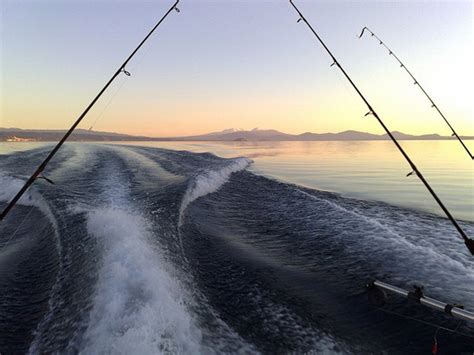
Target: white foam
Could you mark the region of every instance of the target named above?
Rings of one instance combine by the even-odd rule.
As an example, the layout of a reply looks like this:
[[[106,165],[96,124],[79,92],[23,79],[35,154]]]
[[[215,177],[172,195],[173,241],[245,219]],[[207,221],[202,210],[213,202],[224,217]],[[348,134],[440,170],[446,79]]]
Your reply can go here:
[[[200,341],[201,335],[186,307],[182,288],[172,276],[169,267],[162,257],[151,247],[148,241],[151,236],[146,227],[146,220],[127,211],[115,208],[102,208],[89,213],[87,224],[88,231],[98,239],[104,250],[102,263],[88,326],[84,336],[81,353],[121,354],[196,353],[200,352]]]
[[[180,209],[179,224],[181,227],[184,212],[191,202],[199,198],[219,190],[230,178],[231,174],[245,169],[253,162],[249,159],[245,158],[237,158],[232,160],[232,162],[219,170],[208,170],[199,175],[192,180],[183,198]]]
[[[165,169],[157,162],[149,158],[143,154],[137,152],[133,150],[128,147],[110,146],[109,149],[124,159],[126,163],[130,166],[130,171],[139,171],[142,173],[147,173],[155,181],[160,181],[161,185],[165,181],[169,181],[176,182],[184,178],[183,177],[176,175],[169,171]]]
[[[411,283],[417,283],[422,284],[436,296],[448,297],[467,306],[474,305],[472,298],[474,290],[474,265],[461,242],[451,236],[436,235],[442,243],[437,246],[425,241],[423,235],[411,239],[404,235],[397,232],[383,222],[375,218],[364,215],[362,211],[347,209],[333,202],[316,197],[301,190],[297,189],[301,193],[328,206],[325,212],[329,219],[333,218],[336,226],[341,221],[348,226],[353,221],[362,220],[367,224],[364,233],[358,233],[355,239],[351,228],[343,228],[335,238],[342,239],[347,243],[357,243],[357,254],[364,253],[372,258],[375,257],[383,259],[383,269],[385,273],[391,274],[392,280],[400,282],[402,287],[408,277]],[[430,234],[435,235],[435,230],[429,229]],[[453,252],[458,249],[458,253]]]
[[[67,156],[60,165],[51,170],[50,166],[48,175],[53,181],[57,180],[65,180],[77,177],[93,170],[97,164],[98,158],[98,149],[100,148],[93,144],[85,144],[73,142],[69,142],[63,146],[60,152]]]

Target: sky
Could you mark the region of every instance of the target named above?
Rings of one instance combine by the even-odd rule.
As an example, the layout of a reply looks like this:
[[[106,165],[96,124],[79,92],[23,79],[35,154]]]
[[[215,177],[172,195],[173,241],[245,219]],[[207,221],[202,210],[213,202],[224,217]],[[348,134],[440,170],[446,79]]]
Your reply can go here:
[[[81,124],[80,128],[153,136],[182,136],[226,129],[274,129],[295,134],[311,131],[320,133],[355,130],[381,134],[382,130],[372,116],[364,117],[367,109],[336,67],[330,67],[331,60],[303,22],[297,23],[298,16],[286,0],[263,0],[217,1],[181,0],[179,13],[173,11],[127,67],[132,76],[121,75]],[[387,52],[371,37],[356,38],[362,27],[368,26],[404,61],[460,134],[474,135],[473,96],[472,84],[474,78],[473,1],[295,1],[302,11],[390,129],[413,134],[437,133],[449,136],[450,131],[412,81]],[[64,129],[70,126],[113,73],[170,6],[173,1],[118,1],[0,0],[0,36],[1,40],[0,67],[0,127],[47,129]]]

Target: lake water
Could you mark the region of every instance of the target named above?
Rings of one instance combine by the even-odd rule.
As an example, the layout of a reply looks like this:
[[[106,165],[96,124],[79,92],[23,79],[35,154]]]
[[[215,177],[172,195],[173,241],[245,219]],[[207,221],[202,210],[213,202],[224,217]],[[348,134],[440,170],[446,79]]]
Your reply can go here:
[[[250,169],[253,172],[280,180],[312,188],[337,192],[349,197],[382,201],[397,205],[443,215],[443,213],[421,182],[415,176],[405,177],[411,169],[390,141],[327,141],[323,142],[137,142],[117,143],[122,144],[164,148],[176,150],[187,150],[193,152],[211,152],[222,157],[246,156],[254,161]],[[474,165],[456,141],[402,141],[403,146],[417,166],[455,218],[462,220],[474,221]],[[0,153],[5,154],[14,151],[32,149],[49,143],[0,143]],[[474,142],[468,141],[468,146],[474,151]],[[25,175],[32,173],[25,170]]]
[[[474,325],[456,320],[393,296],[381,310],[369,305],[364,287],[368,280],[381,280],[408,290],[423,284],[426,295],[449,303],[462,304],[469,310],[474,310],[474,262],[451,223],[440,215],[438,207],[416,177],[406,177],[407,165],[389,142],[304,142],[252,143],[140,142],[118,144],[66,143],[44,172],[55,184],[39,179],[0,225],[0,349],[6,353],[173,353],[192,354],[225,353],[312,353],[341,354],[424,353],[431,346],[437,325],[457,330],[457,334],[439,330],[437,337],[442,351],[451,354],[472,353]],[[473,209],[473,164],[454,142],[401,142],[456,218],[468,236],[474,236]],[[17,192],[22,183],[48,153],[52,143],[1,144],[0,148],[0,209]]]

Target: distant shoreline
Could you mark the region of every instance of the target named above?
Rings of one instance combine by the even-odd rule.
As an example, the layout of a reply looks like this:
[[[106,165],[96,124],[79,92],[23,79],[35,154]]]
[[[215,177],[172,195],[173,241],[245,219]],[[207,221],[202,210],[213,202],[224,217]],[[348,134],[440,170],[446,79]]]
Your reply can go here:
[[[275,130],[262,130],[258,129],[248,130],[242,130],[228,129],[218,132],[213,132],[206,134],[190,136],[172,137],[157,137],[137,136],[107,132],[102,132],[82,129],[78,129],[69,137],[68,141],[85,142],[242,142],[260,142],[319,141],[380,141],[391,140],[387,134],[376,134],[351,130],[337,133],[317,133],[307,132],[300,134],[291,134],[285,133]],[[66,132],[63,130],[35,130],[12,128],[0,128],[0,142],[56,142],[60,140]],[[420,135],[412,135],[395,131],[391,134],[398,140],[419,140],[423,141],[428,140],[455,140],[455,138],[450,136],[442,136],[436,133]],[[474,136],[462,136],[461,138],[467,140],[474,140]]]
[[[234,140],[192,140],[160,139],[138,140],[86,140],[68,139],[67,142],[84,143],[109,143],[120,142],[124,143],[131,142],[192,142],[215,143],[247,143],[270,142],[363,142],[390,141],[390,139],[329,139],[307,140]],[[7,140],[0,140],[0,143],[56,143],[60,140],[36,140],[32,139],[15,141]],[[406,139],[400,138],[397,140],[406,141],[456,141],[456,139],[446,138],[420,138]],[[469,141],[474,140],[474,137],[460,137],[464,140],[468,140]]]

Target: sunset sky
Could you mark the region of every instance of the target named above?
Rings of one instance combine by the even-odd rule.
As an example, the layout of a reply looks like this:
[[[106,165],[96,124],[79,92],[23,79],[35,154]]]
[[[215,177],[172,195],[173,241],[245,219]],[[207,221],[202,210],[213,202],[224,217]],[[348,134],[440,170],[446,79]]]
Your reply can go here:
[[[183,0],[179,6],[181,12],[171,14],[126,69],[132,73],[131,77],[121,76],[80,126],[87,129],[94,124],[95,130],[154,136],[169,136],[198,134],[230,128],[271,128],[290,133],[315,132],[337,132],[351,129],[376,133],[383,133],[373,117],[364,118],[366,108],[338,70],[330,66],[331,60],[303,23],[296,24],[298,16],[286,0],[218,1]],[[371,36],[356,39],[362,27],[368,26],[385,41],[415,75],[461,135],[474,135],[473,96],[473,1],[416,2],[336,1],[296,1],[297,4],[390,128],[412,134],[435,133],[449,135],[450,131],[409,77]],[[65,129],[70,125],[142,38],[169,7],[172,1],[23,1],[1,0],[1,127],[48,129]]]

